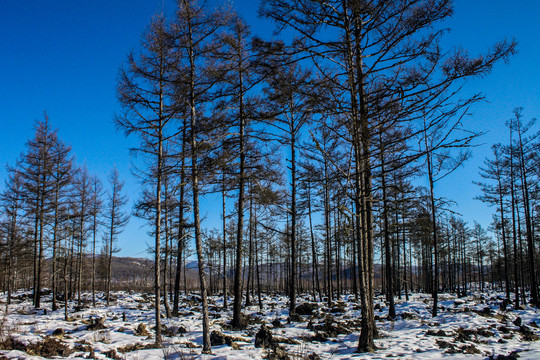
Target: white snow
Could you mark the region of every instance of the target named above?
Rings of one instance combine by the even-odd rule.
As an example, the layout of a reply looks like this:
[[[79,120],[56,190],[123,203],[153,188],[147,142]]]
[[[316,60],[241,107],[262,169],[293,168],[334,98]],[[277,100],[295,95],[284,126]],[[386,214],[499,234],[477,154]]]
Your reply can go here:
[[[539,336],[540,310],[527,306],[522,309],[501,311],[498,304],[502,301],[502,294],[474,293],[465,298],[457,299],[451,294],[440,295],[440,314],[434,319],[431,315],[431,297],[426,294],[413,294],[408,301],[396,299],[398,318],[394,321],[388,321],[384,297],[375,298],[377,327],[382,337],[375,341],[378,350],[373,353],[356,353],[360,322],[360,309],[353,296],[343,296],[333,307],[342,308],[345,312],[334,312],[323,303],[318,304],[313,316],[302,316],[302,321],[288,324],[287,296],[264,296],[264,307],[261,312],[257,306],[244,307],[243,312],[253,320],[244,331],[232,331],[226,326],[232,317],[232,310],[223,311],[221,297],[210,297],[211,329],[236,338],[233,345],[212,346],[212,355],[201,355],[202,340],[200,306],[197,295],[182,296],[180,317],[162,320],[167,329],[176,330],[182,326],[188,333],[173,335],[165,331],[163,349],[143,348],[151,347],[154,322],[153,295],[130,292],[116,292],[117,300],[107,309],[101,293],[96,308],[92,308],[89,294],[85,294],[83,311],[69,310],[69,321],[64,321],[64,309],[50,312],[50,298],[44,297],[46,312],[32,308],[30,293],[18,292],[12,304],[6,307],[6,295],[0,296],[0,342],[10,337],[24,344],[41,342],[57,329],[64,329],[65,335],[56,337],[63,343],[76,350],[66,358],[75,359],[90,358],[92,348],[94,359],[107,359],[105,353],[115,349],[121,359],[259,359],[266,357],[268,350],[255,347],[254,338],[264,321],[291,359],[308,359],[313,352],[323,359],[484,359],[517,351],[520,359],[540,359],[540,341],[528,341],[523,338],[523,331]],[[323,326],[327,315],[332,315],[328,320],[335,325],[339,323],[353,332],[330,336],[326,342],[312,341],[317,332],[313,330]],[[0,359],[44,359],[18,350],[0,350]],[[105,329],[87,330],[91,318],[104,318]],[[140,323],[146,324],[151,336],[137,336],[136,329]],[[279,319],[283,327],[273,328],[271,321]],[[525,328],[521,329],[514,323],[519,316]],[[137,344],[138,350],[121,353],[121,348],[130,347],[135,350]],[[298,299],[298,304],[312,301],[307,297]],[[124,313],[127,321],[121,321]],[[476,354],[463,354],[472,351]]]

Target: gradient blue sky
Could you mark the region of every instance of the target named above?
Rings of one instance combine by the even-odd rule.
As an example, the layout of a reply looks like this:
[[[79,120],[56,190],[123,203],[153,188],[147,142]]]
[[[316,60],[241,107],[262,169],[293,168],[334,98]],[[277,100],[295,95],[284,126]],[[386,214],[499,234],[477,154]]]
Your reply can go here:
[[[0,179],[2,188],[6,173],[3,165],[13,163],[34,133],[33,123],[47,112],[53,127],[59,129],[59,136],[71,146],[79,164],[85,163],[90,171],[98,175],[105,181],[110,170],[116,165],[125,181],[131,204],[137,197],[140,186],[130,172],[129,141],[116,130],[112,121],[114,112],[119,109],[115,89],[118,70],[125,61],[129,51],[138,47],[141,35],[154,13],[163,10],[171,14],[174,8],[174,0],[0,0]],[[464,167],[437,185],[436,192],[460,203],[457,209],[469,223],[476,220],[485,226],[490,223],[492,210],[472,198],[480,193],[472,181],[478,179],[478,167],[489,154],[491,144],[507,140],[504,122],[510,118],[515,107],[523,106],[526,119],[540,115],[539,93],[540,75],[539,66],[540,2],[529,0],[456,0],[455,15],[447,25],[453,29],[444,42],[448,46],[462,46],[470,50],[472,54],[486,51],[490,45],[505,37],[518,39],[520,52],[507,64],[498,64],[487,78],[469,81],[466,91],[481,91],[486,94],[488,102],[476,105],[467,121],[472,129],[490,132],[478,142],[485,144],[474,149],[474,158]],[[146,243],[150,241],[139,221],[133,219],[118,243],[123,256],[145,256]],[[268,34],[272,31],[267,22],[256,18],[257,1],[236,1],[234,5],[253,27],[252,32],[256,34]],[[205,210],[208,222],[218,221],[220,214]]]

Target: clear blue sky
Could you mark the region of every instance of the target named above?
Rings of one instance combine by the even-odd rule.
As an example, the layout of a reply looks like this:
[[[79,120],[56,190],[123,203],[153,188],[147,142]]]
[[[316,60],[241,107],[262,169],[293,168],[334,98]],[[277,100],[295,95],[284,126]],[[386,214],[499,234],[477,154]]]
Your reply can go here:
[[[71,146],[79,164],[85,163],[90,171],[98,175],[105,181],[113,166],[117,167],[126,183],[131,202],[137,198],[139,185],[130,172],[129,141],[116,130],[112,121],[113,115],[119,108],[115,91],[118,69],[124,62],[129,51],[138,47],[141,35],[154,13],[163,10],[170,13],[174,8],[174,0],[0,0],[0,7],[0,168],[1,188],[5,177],[4,164],[12,164],[25,147],[25,142],[33,136],[33,121],[42,118],[44,110],[48,113],[53,127],[59,129],[59,136]],[[490,132],[479,142],[487,144],[474,150],[474,157],[466,166],[438,185],[436,191],[458,202],[458,209],[468,221],[476,220],[485,225],[491,221],[491,210],[472,199],[479,191],[471,182],[478,178],[478,167],[488,153],[491,143],[507,140],[504,123],[511,116],[513,107],[524,106],[526,118],[540,116],[539,92],[540,72],[538,65],[540,50],[538,38],[540,23],[537,18],[540,13],[540,2],[528,0],[457,0],[455,4],[455,15],[448,25],[453,30],[446,38],[446,44],[460,45],[470,49],[472,54],[486,51],[489,45],[505,37],[515,37],[519,43],[519,52],[508,65],[498,64],[488,78],[471,81],[468,90],[484,91],[489,102],[476,105],[469,120],[471,129]],[[139,221],[133,220],[118,241],[123,256],[144,256],[148,238]],[[266,22],[256,18],[257,1],[236,1],[236,7],[253,27],[253,33],[262,34],[272,32]],[[219,219],[220,214],[205,211],[209,222]]]

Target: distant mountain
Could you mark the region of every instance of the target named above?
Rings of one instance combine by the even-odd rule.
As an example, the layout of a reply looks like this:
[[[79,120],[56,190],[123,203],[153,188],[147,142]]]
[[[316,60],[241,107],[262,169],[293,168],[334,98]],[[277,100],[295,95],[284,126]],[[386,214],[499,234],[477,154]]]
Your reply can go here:
[[[112,257],[112,281],[118,286],[129,284],[152,285],[154,276],[154,261],[146,258],[122,257]],[[284,274],[286,273],[284,264],[261,264],[259,269],[262,281],[266,281],[268,276],[272,277],[276,274]],[[198,262],[195,260],[189,260],[186,264],[187,274],[188,279],[197,279],[198,267]],[[311,280],[311,265],[307,264],[303,266],[303,270],[299,276],[306,280]],[[352,275],[352,268],[348,267],[341,270],[341,277],[344,279],[351,279]],[[374,276],[376,280],[380,278],[383,270],[381,264],[374,264]],[[234,277],[234,269],[230,266],[227,272],[229,277]],[[97,259],[97,267],[104,265],[99,263],[104,260]],[[323,270],[319,265],[320,277]],[[101,272],[98,268],[98,278]],[[337,278],[334,273],[333,279]],[[246,267],[243,271],[247,271]]]
[[[143,258],[121,257],[113,257],[111,266],[112,268],[112,279],[114,282],[121,281],[130,281],[148,279],[153,278],[154,265],[154,261]]]

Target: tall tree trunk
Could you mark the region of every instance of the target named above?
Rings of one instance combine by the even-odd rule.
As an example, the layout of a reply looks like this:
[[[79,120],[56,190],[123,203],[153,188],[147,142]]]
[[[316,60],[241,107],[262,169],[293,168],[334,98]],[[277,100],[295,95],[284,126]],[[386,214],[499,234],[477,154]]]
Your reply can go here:
[[[164,220],[165,240],[165,244],[163,266],[163,300],[167,319],[172,317],[171,309],[169,304],[168,293],[168,286],[167,277],[168,267],[169,245],[170,236],[169,223],[169,210],[168,202],[169,198],[168,187],[168,182],[166,179],[164,183],[165,197],[166,195],[164,210]]]
[[[239,108],[239,150],[240,162],[239,175],[238,217],[236,243],[236,261],[234,283],[234,293],[233,314],[232,325],[234,329],[239,329],[244,327],[241,310],[242,298],[242,286],[243,270],[242,268],[243,238],[244,208],[245,186],[246,152],[245,145],[245,121],[243,97],[244,90],[243,87],[242,74],[240,71]]]
[[[517,239],[516,224],[516,211],[515,207],[516,202],[514,186],[514,172],[513,159],[514,155],[513,150],[512,130],[510,127],[510,153],[509,157],[510,163],[510,186],[511,200],[512,222],[513,231],[514,263],[514,280],[515,302],[514,306],[516,309],[519,308],[519,290],[518,257]]]
[[[291,270],[289,284],[289,317],[295,314],[296,304],[296,293],[297,289],[296,287],[297,277],[296,273],[297,269],[296,228],[297,224],[296,203],[296,150],[295,139],[296,135],[294,129],[294,118],[291,118],[290,123],[291,124],[290,129],[291,137],[290,141],[291,161],[291,232],[290,230],[291,238]]]
[[[96,265],[96,244],[97,222],[97,212],[94,212],[93,216],[92,237],[92,268],[91,283],[92,297],[92,301],[93,307],[96,307],[96,298],[95,293],[96,289],[95,285]],[[97,199],[94,200],[97,201]]]
[[[57,259],[58,225],[58,197],[56,194],[55,201],[55,215],[53,229],[53,236],[52,243],[53,247],[52,252],[52,257],[51,261],[52,265],[51,276],[52,304],[52,311],[56,311],[58,309],[57,300]]]
[[[180,285],[182,264],[182,255],[185,242],[185,232],[184,213],[185,205],[184,207],[185,189],[186,177],[185,170],[186,148],[187,137],[186,132],[187,122],[184,118],[182,132],[182,152],[180,174],[180,184],[179,207],[179,212],[178,216],[179,225],[177,246],[176,267],[174,287],[173,310],[174,316],[178,316],[179,304]]]
[[[381,171],[381,180],[383,208],[383,226],[384,242],[385,256],[386,278],[386,297],[389,304],[389,310],[388,319],[393,320],[396,315],[394,300],[394,290],[392,262],[392,247],[390,243],[388,205],[387,193],[384,150],[383,149],[382,132],[380,138],[380,149]]]
[[[246,307],[251,305],[251,298],[250,294],[251,288],[251,283],[253,275],[253,196],[251,186],[251,181],[250,184],[250,188],[249,211],[249,224],[248,231],[249,237],[248,235],[249,240],[248,249],[248,274],[246,286],[246,299],[245,303]]]
[[[225,171],[223,171],[222,176],[222,226],[223,248],[223,307],[225,311],[228,305],[227,282],[227,244],[226,221],[226,193],[225,189],[226,183]]]
[[[65,245],[64,260],[63,270],[64,290],[64,321],[68,322],[68,259],[67,248],[67,244]],[[66,241],[67,243],[67,238]]]
[[[524,146],[522,138],[522,132],[520,126],[520,121],[518,116],[517,121],[518,131],[519,151],[521,172],[521,177],[523,197],[526,232],[529,266],[529,270],[531,293],[531,299],[534,306],[538,307],[540,304],[538,294],[538,288],[536,279],[535,266],[534,243],[533,241],[531,219],[531,213],[529,201],[529,193],[527,177],[527,172],[524,153]]]
[[[199,193],[198,145],[196,135],[197,122],[196,115],[195,75],[195,68],[194,47],[192,29],[189,27],[189,40],[188,53],[190,65],[190,76],[189,97],[190,117],[191,121],[190,126],[192,180],[193,206],[195,241],[198,264],[200,288],[202,301],[203,323],[203,353],[211,353],[211,346],[209,328],[209,315],[208,308],[207,287],[203,254],[200,218]]]
[[[330,189],[327,159],[325,157],[324,162],[324,212],[325,224],[324,222],[326,239],[325,238],[326,268],[326,288],[327,300],[328,306],[331,306],[333,294],[332,285],[331,262],[332,264],[331,247],[331,231],[330,208]]]
[[[107,282],[106,295],[107,307],[110,306],[110,299],[112,275],[112,256],[113,252],[114,240],[113,230],[115,227],[115,218],[113,214],[110,223],[110,232],[107,245],[108,249],[107,256]]]
[[[429,196],[431,212],[433,257],[433,261],[432,296],[433,299],[432,316],[436,318],[438,311],[438,298],[439,276],[438,253],[438,241],[436,221],[436,211],[434,191],[434,185],[432,161],[432,157],[431,148],[428,144],[426,123],[424,117],[424,142],[427,160],[427,166],[429,186]]]
[[[311,245],[312,259],[312,278],[314,282],[313,291],[313,296],[315,302],[316,300],[316,292],[319,297],[319,301],[322,301],[319,276],[319,267],[314,234],[312,218],[311,195],[311,184],[308,180],[307,196],[308,210],[308,214],[310,230]]]
[[[503,193],[503,189],[500,176],[500,169],[498,168],[499,164],[498,159],[496,159],[497,163],[497,174],[498,187],[499,207],[501,222],[501,229],[503,245],[504,259],[504,270],[506,299],[510,300],[510,285],[509,278],[508,255],[506,229],[504,213]]]
[[[156,333],[155,344],[157,347],[161,347],[162,340],[161,317],[161,278],[161,233],[162,211],[162,198],[163,154],[163,109],[164,105],[163,84],[161,80],[159,83],[160,88],[159,95],[159,108],[157,134],[158,140],[156,178],[156,186],[155,190],[156,198],[156,206],[154,243],[155,251],[154,264],[155,268],[154,271],[155,321]],[[163,78],[163,66],[160,66],[160,78]]]
[[[37,283],[38,275],[37,277],[38,261],[39,237],[39,215],[37,208],[36,206],[36,211],[34,224],[33,255],[33,304],[36,308],[37,306],[36,304],[38,295],[37,290]]]

